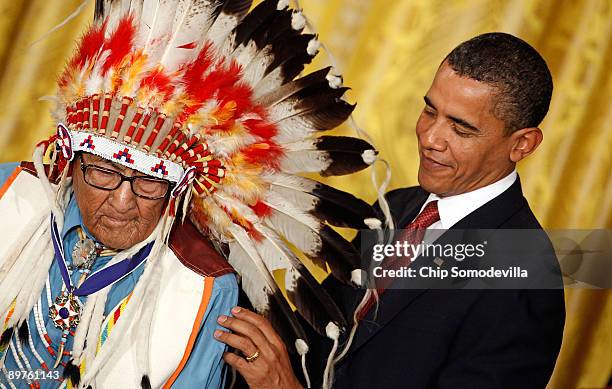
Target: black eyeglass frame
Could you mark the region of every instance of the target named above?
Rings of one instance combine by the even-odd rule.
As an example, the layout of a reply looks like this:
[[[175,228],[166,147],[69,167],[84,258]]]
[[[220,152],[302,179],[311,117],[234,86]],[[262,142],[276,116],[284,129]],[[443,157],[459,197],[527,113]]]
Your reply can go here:
[[[120,187],[124,181],[128,181],[130,183],[130,187],[133,193],[138,197],[150,200],[157,200],[165,198],[170,193],[174,186],[174,184],[166,180],[144,176],[127,176],[117,171],[99,166],[98,165],[85,163],[81,154],[79,154],[80,164],[80,168],[83,174],[84,181],[89,185],[98,189],[108,191],[113,191]],[[121,179],[117,185],[113,188],[102,187],[91,183],[87,180],[87,176],[86,172],[88,168],[94,168],[106,173],[117,174]],[[149,181],[168,183],[166,191],[162,196],[152,197],[139,194],[134,190],[134,181],[137,179],[141,179]]]

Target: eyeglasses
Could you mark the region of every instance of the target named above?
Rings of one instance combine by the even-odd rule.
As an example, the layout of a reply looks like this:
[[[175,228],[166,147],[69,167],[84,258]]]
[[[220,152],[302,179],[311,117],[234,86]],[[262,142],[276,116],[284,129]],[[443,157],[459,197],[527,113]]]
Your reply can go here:
[[[156,200],[164,198],[169,192],[171,185],[169,181],[143,176],[126,176],[116,171],[98,166],[94,164],[86,164],[83,158],[80,154],[80,167],[83,173],[84,179],[86,183],[98,189],[110,191],[117,189],[125,181],[130,182],[132,192],[139,197],[152,200]]]

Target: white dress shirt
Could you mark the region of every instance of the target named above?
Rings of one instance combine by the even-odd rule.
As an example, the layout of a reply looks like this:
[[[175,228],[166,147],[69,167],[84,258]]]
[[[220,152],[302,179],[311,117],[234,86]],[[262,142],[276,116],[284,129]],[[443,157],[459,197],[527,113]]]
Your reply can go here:
[[[446,197],[441,197],[432,193],[429,196],[418,213],[422,212],[425,206],[432,201],[438,200],[438,208],[440,219],[427,228],[427,230],[436,230],[449,229],[458,222],[465,217],[504,192],[514,183],[517,178],[517,172],[514,170],[505,177],[493,183],[473,191]]]

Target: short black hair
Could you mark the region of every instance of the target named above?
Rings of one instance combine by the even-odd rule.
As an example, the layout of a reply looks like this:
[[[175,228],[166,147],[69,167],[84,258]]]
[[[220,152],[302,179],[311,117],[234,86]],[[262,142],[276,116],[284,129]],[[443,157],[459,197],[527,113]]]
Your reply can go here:
[[[450,52],[445,59],[453,70],[460,76],[476,80],[487,84],[499,89],[493,104],[493,114],[505,123],[505,128],[507,135],[522,128],[536,127],[542,122],[548,110],[551,98],[553,86],[551,74],[545,61],[539,53],[530,45],[524,41],[512,35],[505,33],[495,32],[480,35],[462,43]]]

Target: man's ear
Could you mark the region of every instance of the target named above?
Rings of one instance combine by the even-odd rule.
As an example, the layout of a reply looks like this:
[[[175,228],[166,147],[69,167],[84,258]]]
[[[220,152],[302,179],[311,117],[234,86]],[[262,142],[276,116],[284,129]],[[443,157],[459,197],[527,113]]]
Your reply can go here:
[[[510,158],[512,162],[516,163],[533,153],[543,140],[543,133],[538,127],[530,127],[528,128],[524,128],[516,131],[510,135],[512,147],[510,151]]]

